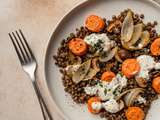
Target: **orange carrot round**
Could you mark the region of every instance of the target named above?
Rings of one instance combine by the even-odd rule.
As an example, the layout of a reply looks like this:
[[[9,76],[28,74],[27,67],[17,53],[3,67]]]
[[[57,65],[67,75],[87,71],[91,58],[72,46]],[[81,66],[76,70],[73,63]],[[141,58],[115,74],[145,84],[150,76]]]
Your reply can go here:
[[[100,112],[100,110],[95,110],[92,108],[92,104],[95,102],[101,102],[100,98],[98,97],[91,97],[88,101],[87,107],[88,105],[88,111],[94,114],[96,114]]]
[[[144,120],[145,116],[144,111],[139,107],[129,107],[125,113],[125,115],[127,119],[128,120]]]
[[[150,50],[152,54],[152,55],[159,56],[160,54],[160,38],[156,38],[158,39],[155,39],[153,43],[151,45]]]
[[[95,15],[90,15],[86,20],[85,24],[86,28],[88,28],[90,31],[95,32],[99,32],[104,28],[105,24],[104,20],[100,17]]]
[[[154,78],[152,82],[152,86],[156,92],[160,94],[160,76],[155,78]]]
[[[115,73],[114,73],[110,71],[107,71],[103,73],[101,77],[101,80],[109,82],[115,77]]]
[[[128,59],[124,61],[122,65],[122,73],[128,78],[130,78],[137,74],[140,70],[140,66],[137,60],[135,59]]]
[[[69,48],[73,54],[80,56],[84,55],[87,51],[87,45],[83,39],[79,38],[75,38],[69,41]]]

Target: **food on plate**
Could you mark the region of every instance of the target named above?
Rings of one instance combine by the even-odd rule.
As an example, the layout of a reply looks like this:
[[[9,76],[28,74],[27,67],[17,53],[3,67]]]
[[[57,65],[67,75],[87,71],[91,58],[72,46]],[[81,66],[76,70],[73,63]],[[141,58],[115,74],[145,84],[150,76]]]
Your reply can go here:
[[[128,46],[134,45],[139,39],[141,37],[143,28],[143,24],[141,23],[137,24],[134,26],[134,29],[131,40],[125,44],[129,45]]]
[[[85,54],[87,51],[87,44],[84,42],[85,41],[79,38],[73,38],[69,43],[69,48],[73,54],[80,56]]]
[[[130,51],[129,53],[128,51],[124,49],[120,49],[117,53],[121,60],[121,62],[126,59],[131,57]]]
[[[147,86],[147,82],[146,79],[145,79],[141,77],[138,77],[134,79],[136,80],[136,81],[139,86],[142,87],[142,88]]]
[[[87,105],[88,103],[88,108],[89,112],[94,113],[92,114],[96,114],[100,112],[102,104],[101,103],[101,99],[98,97],[91,97],[88,101]]]
[[[114,73],[110,71],[107,71],[103,73],[101,77],[101,80],[110,82],[115,76],[115,74]]]
[[[96,15],[91,15],[86,19],[85,24],[86,28],[87,28],[93,32],[99,32],[104,28],[105,24],[104,20],[100,17]]]
[[[84,41],[91,47],[92,47],[97,55],[102,54],[105,52],[111,51],[110,50],[115,46],[115,42],[110,40],[106,35],[105,33],[99,34],[97,33],[93,33],[89,35],[84,38]]]
[[[148,80],[150,78],[149,73],[151,70],[156,69],[154,70],[159,70],[160,68],[160,63],[155,61],[154,58],[148,55],[140,55],[142,56],[138,56],[137,59],[138,62],[140,66],[140,70],[138,74],[137,73],[136,78],[142,78]]]
[[[122,64],[122,73],[128,78],[130,78],[137,74],[140,70],[140,66],[137,60],[135,59],[129,59],[125,60]]]
[[[113,29],[119,25],[121,25],[122,24],[120,20],[115,20],[115,21],[110,23],[107,28],[107,31],[111,33]]]
[[[122,45],[125,49],[132,50],[139,50],[145,47],[149,44],[150,38],[149,40],[150,35],[148,31],[143,31],[143,23],[141,23],[141,22],[134,25],[133,22],[133,17],[132,13],[133,15],[132,11],[128,10],[127,15],[124,20],[122,25],[121,36],[121,41]],[[138,45],[134,45],[138,42],[140,43]]]
[[[151,48],[150,49],[152,54],[156,56],[159,56],[160,54],[160,38],[156,38],[158,39],[155,39],[153,43],[151,44]]]
[[[138,107],[129,107],[127,110],[125,116],[126,114],[127,120],[144,120],[145,115],[142,109]]]
[[[160,93],[160,77],[155,77],[157,78],[154,78],[152,82],[152,86],[157,93]]]
[[[88,86],[84,87],[84,90],[87,95],[96,95],[102,99],[100,100],[106,101],[111,99],[115,99],[119,98],[120,95],[123,88],[127,85],[127,81],[126,77],[119,74],[118,74],[112,79],[113,80],[109,82],[103,81],[103,80],[96,84],[97,85],[92,86]]]
[[[133,105],[135,101],[138,101],[138,99],[140,96],[141,98],[140,93],[143,93],[144,92],[142,88],[133,88],[135,89],[130,89],[126,94],[124,97],[124,100],[126,104],[127,107],[128,105],[128,107]],[[142,103],[146,103],[144,101],[146,100],[142,101]],[[143,98],[142,97],[142,99],[143,99]]]
[[[129,42],[131,40],[134,30],[133,16],[131,11],[129,10],[127,13],[127,14],[122,24],[121,33],[121,38],[122,42]]]
[[[160,51],[160,39],[156,30],[155,27],[158,23],[156,21],[152,23],[151,22],[145,23],[143,14],[140,15],[136,13],[129,9],[123,11],[117,16],[114,15],[111,20],[107,20],[97,15],[91,15],[86,18],[85,22],[85,26],[76,29],[76,33],[71,33],[66,39],[62,40],[61,45],[58,49],[57,55],[54,56],[55,64],[60,67],[60,71],[62,74],[62,81],[65,91],[69,93],[74,102],[78,104],[86,104],[90,113],[97,115],[107,120],[144,120],[150,108],[152,102],[158,98],[158,94],[160,94],[160,63],[159,59]]]

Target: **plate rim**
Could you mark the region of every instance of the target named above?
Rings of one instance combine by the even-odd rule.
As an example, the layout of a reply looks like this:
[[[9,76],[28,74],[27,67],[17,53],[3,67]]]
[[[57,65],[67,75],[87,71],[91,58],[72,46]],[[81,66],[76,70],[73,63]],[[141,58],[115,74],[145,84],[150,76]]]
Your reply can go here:
[[[63,113],[56,103],[54,99],[51,94],[51,90],[50,92],[49,87],[47,83],[46,71],[47,57],[49,49],[51,43],[54,38],[54,33],[55,35],[58,30],[58,29],[68,16],[69,16],[77,10],[77,9],[90,2],[90,0],[85,0],[83,1],[78,4],[74,6],[69,10],[65,14],[65,15],[61,17],[61,18],[57,23],[53,29],[53,32],[52,32],[50,37],[46,44],[43,60],[43,67],[42,65],[43,74],[42,72],[43,79],[42,79],[46,86],[45,89],[44,87],[46,93],[45,92],[42,96],[44,97],[44,101],[45,101],[49,111],[51,114],[52,118],[57,118],[57,120],[69,120],[67,116]],[[160,0],[159,2],[156,0],[147,0],[149,2],[154,5],[158,6],[160,9]],[[43,95],[45,94],[48,94],[47,96]],[[93,3],[94,0],[92,0]],[[144,1],[146,0],[144,0],[142,0]],[[54,110],[53,108],[54,106]]]

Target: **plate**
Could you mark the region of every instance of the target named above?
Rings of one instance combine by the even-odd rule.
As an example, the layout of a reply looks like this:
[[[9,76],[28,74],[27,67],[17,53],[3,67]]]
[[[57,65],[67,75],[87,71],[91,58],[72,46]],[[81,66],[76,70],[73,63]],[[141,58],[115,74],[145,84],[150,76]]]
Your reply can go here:
[[[73,9],[62,19],[54,31],[47,48],[45,58],[45,66],[44,64],[45,78],[46,82],[53,101],[56,105],[55,107],[59,109],[58,110],[63,119],[74,120],[103,120],[97,115],[92,115],[88,112],[87,111],[86,105],[78,105],[74,103],[68,94],[64,92],[64,88],[62,84],[61,75],[58,68],[54,63],[53,56],[57,51],[57,49],[60,45],[61,40],[67,37],[68,34],[76,31],[74,30],[84,24],[85,17],[91,14],[95,14],[102,17],[109,19],[114,15],[118,14],[125,9],[128,8],[132,9],[135,12],[140,13],[144,13],[145,17],[145,22],[157,20],[160,25],[160,5],[154,1],[152,0],[90,0],[92,1],[88,1],[84,2]],[[147,116],[146,120],[159,120],[160,103],[160,99],[155,101],[154,101],[148,115]],[[160,27],[158,24],[157,31],[160,32]]]

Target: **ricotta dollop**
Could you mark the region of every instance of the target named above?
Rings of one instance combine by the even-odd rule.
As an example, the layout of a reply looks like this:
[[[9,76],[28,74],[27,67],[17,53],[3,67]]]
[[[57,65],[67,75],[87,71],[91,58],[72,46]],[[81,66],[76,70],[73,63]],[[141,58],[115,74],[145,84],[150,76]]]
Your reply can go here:
[[[148,55],[142,55],[138,57],[137,58],[138,63],[139,61],[140,66],[140,70],[136,77],[140,77],[146,79],[146,80],[149,79],[149,71],[153,70],[151,69],[156,69],[156,70],[160,69],[160,63],[156,63],[153,57],[152,57]]]
[[[93,102],[91,105],[92,109],[98,111],[99,111],[103,108],[107,111],[111,113],[115,113],[122,109],[121,107],[121,103],[120,105],[115,99],[111,99],[105,102]]]
[[[105,101],[106,100],[114,99],[119,95],[120,95],[122,88],[126,86],[127,84],[127,80],[125,76],[121,76],[120,74],[117,74],[116,77],[113,78],[111,82],[108,82],[102,81],[96,85],[94,86],[89,87],[85,87],[84,89],[86,93],[86,94],[91,95],[95,95],[97,94],[101,99]]]
[[[95,49],[100,52],[102,51],[106,52],[110,50],[115,44],[115,42],[110,40],[105,33],[99,34],[94,33],[92,34],[91,34],[85,37],[84,40],[84,41]]]
[[[104,109],[109,112],[111,113],[115,113],[119,111],[120,109],[120,103],[119,105],[115,99],[110,99],[110,100],[103,103],[102,104]]]
[[[146,103],[146,99],[139,95],[136,100],[138,102],[141,104],[144,103]]]

